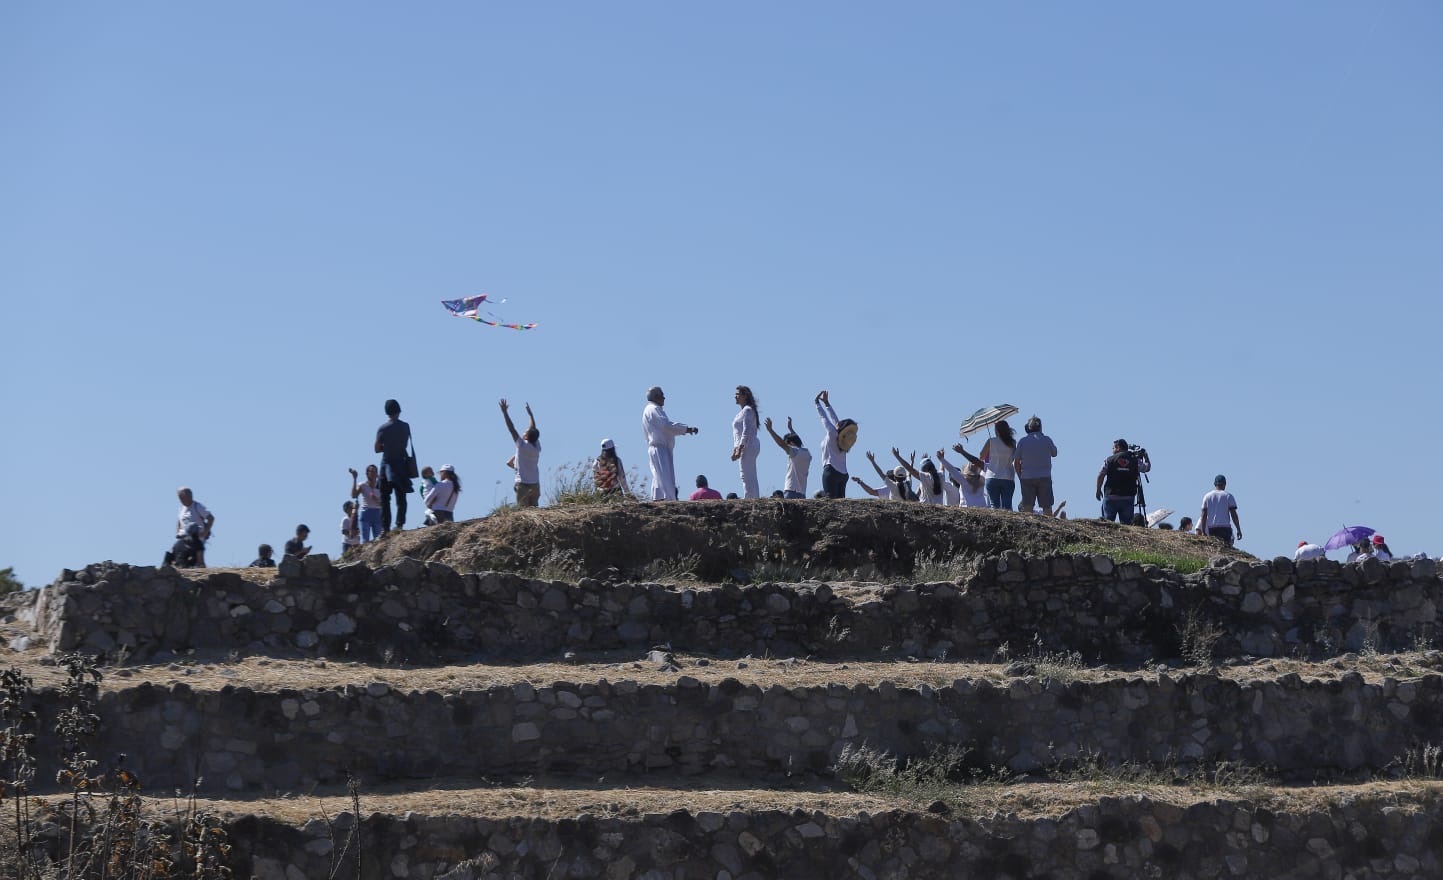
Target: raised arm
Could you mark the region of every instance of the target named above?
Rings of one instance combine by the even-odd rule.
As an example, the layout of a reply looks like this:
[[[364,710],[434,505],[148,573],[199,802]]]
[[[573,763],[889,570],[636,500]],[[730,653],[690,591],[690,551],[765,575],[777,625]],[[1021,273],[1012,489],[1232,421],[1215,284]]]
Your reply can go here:
[[[852,476],[851,480],[861,487],[866,493],[876,498],[879,494],[878,490],[871,487],[863,481],[860,477]]]
[[[828,430],[829,434],[833,434],[837,431],[838,420],[830,404],[828,392],[824,389],[816,396],[815,401],[819,415],[824,425]]]
[[[536,430],[536,423],[534,415],[528,401],[525,405],[525,409],[529,421],[528,432]]]
[[[962,472],[955,466],[945,458],[945,450],[938,448],[937,453],[938,461],[948,478],[960,484],[963,480]]]
[[[970,462],[980,467],[984,467],[985,463],[982,459],[969,453],[960,443],[952,445],[953,450],[959,453]]]
[[[912,463],[906,460],[900,455],[898,447],[893,447],[891,451],[901,466],[915,479],[921,481],[923,478],[921,473],[914,467]]]
[[[353,479],[350,496],[353,500],[359,495],[358,474],[357,470],[354,468],[350,468],[349,471]]]
[[[774,429],[772,420],[769,416],[764,422],[764,427],[777,445],[790,454],[790,448],[780,435]],[[789,421],[789,431],[790,429],[790,418]]]
[[[865,454],[880,479],[885,482],[889,479],[887,474],[879,467],[875,459],[875,455],[871,451],[867,451]]]
[[[508,402],[504,398],[499,401],[499,405],[507,428],[514,442],[519,441],[519,434],[509,414]]]

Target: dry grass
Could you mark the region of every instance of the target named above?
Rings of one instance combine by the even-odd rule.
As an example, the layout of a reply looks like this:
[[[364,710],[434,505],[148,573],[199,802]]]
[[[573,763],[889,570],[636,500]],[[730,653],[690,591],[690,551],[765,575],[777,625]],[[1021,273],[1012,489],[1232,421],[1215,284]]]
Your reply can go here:
[[[924,806],[909,798],[836,791],[820,786],[760,789],[743,780],[651,779],[644,785],[628,779],[573,783],[490,786],[470,779],[428,779],[420,791],[413,782],[371,786],[361,781],[361,811],[398,815],[410,810],[422,816],[466,815],[499,819],[521,817],[555,820],[587,815],[599,817],[639,817],[685,810],[691,813],[778,810],[820,811],[837,817],[894,810],[913,811]],[[1107,797],[1141,798],[1182,807],[1224,799],[1247,802],[1279,811],[1322,811],[1343,801],[1366,802],[1403,809],[1436,812],[1443,795],[1443,782],[1406,781],[1352,785],[1299,787],[1263,786],[1251,789],[1245,798],[1190,787],[1114,784],[1106,793]],[[1014,813],[1019,818],[1057,817],[1080,806],[1096,803],[1099,795],[1094,786],[1078,783],[1026,783],[979,786],[951,804],[954,818],[988,819]],[[200,799],[197,807],[224,817],[252,814],[299,826],[323,813],[332,816],[351,809],[351,800],[343,787],[328,787],[309,794],[235,799]],[[162,812],[175,806],[170,799],[154,798],[148,806]]]
[[[107,668],[102,688],[109,690],[128,688],[145,682],[164,687],[182,683],[198,690],[217,690],[226,686],[244,686],[260,692],[335,688],[381,681],[395,690],[451,692],[527,683],[540,686],[563,682],[574,684],[627,681],[668,686],[684,675],[710,685],[729,679],[761,687],[816,687],[830,684],[874,686],[887,681],[899,687],[949,687],[958,680],[1003,682],[1016,679],[1006,673],[1007,664],[922,661],[897,661],[829,663],[790,658],[721,659],[676,653],[679,672],[662,672],[640,652],[615,652],[580,656],[577,661],[510,665],[473,664],[432,667],[414,667],[322,660],[285,660],[263,657],[227,658],[188,658],[178,662]],[[1440,674],[1443,654],[1431,652],[1420,654],[1380,655],[1339,661],[1265,660],[1249,664],[1216,668],[1209,673],[1232,681],[1258,682],[1294,673],[1309,681],[1333,681],[1353,671],[1375,685],[1385,678],[1406,679]],[[1157,680],[1156,669],[1118,670],[1069,665],[1064,676],[1040,664],[1029,678],[1092,682],[1122,679]],[[45,653],[39,648],[8,658],[42,687],[57,685],[64,676],[58,668],[44,664]],[[1167,675],[1188,675],[1194,671],[1173,669]]]

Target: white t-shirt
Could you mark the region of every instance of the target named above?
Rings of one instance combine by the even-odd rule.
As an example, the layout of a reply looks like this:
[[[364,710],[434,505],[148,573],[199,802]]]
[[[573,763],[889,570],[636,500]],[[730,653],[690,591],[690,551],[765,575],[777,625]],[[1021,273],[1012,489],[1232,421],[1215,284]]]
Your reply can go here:
[[[516,483],[539,484],[539,458],[541,451],[539,443],[533,444],[529,443],[521,436],[515,441],[516,455],[515,461],[516,471]]]
[[[788,462],[784,487],[784,491],[797,492],[805,496],[806,492],[812,455],[805,447],[795,447],[787,446]]]
[[[922,477],[918,482],[917,495],[920,502],[924,504],[940,505],[944,503],[945,495],[945,487],[949,485],[947,479],[939,474],[937,480],[941,485],[937,493],[933,494],[933,479],[930,474],[919,469]]]
[[[957,485],[953,483],[951,479],[947,477],[944,481],[943,489],[944,501],[945,506],[959,507],[963,505],[960,491]]]
[[[191,525],[198,526],[203,532],[209,514],[208,510],[199,502],[194,500],[189,507],[182,505],[178,513],[177,530],[177,537],[184,537]]]
[[[996,438],[990,438],[984,451],[988,455],[984,476],[988,479],[995,479],[1015,481],[1016,475],[1013,465],[1015,450]]]
[[[340,525],[343,541],[343,546],[354,546],[362,543],[358,528],[354,530],[352,528],[353,518],[349,516],[344,516]]]
[[[963,472],[949,461],[942,459],[941,465],[947,477],[960,484],[959,492],[961,497],[961,502],[959,506],[983,508],[989,507],[988,501],[985,490],[985,483],[979,483],[975,491],[963,477]]]
[[[1299,546],[1294,555],[1294,560],[1297,561],[1324,558],[1326,552],[1321,546],[1310,543]]]
[[[1204,529],[1231,527],[1230,511],[1235,510],[1237,505],[1235,500],[1231,493],[1215,488],[1203,497],[1202,506],[1205,512]]]
[[[363,482],[358,484],[358,490],[359,510],[363,511],[373,509],[379,509],[381,505],[380,491],[378,486],[373,487],[368,483]]]
[[[1391,561],[1394,557],[1386,551],[1379,548],[1374,550],[1373,556],[1380,561]]]

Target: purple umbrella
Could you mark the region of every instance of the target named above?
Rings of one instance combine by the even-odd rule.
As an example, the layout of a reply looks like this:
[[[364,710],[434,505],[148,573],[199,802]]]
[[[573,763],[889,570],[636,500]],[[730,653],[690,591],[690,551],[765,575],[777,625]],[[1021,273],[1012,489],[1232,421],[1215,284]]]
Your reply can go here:
[[[1330,551],[1347,547],[1367,538],[1375,533],[1374,529],[1364,526],[1350,526],[1342,529],[1331,536],[1323,546],[1324,550]]]

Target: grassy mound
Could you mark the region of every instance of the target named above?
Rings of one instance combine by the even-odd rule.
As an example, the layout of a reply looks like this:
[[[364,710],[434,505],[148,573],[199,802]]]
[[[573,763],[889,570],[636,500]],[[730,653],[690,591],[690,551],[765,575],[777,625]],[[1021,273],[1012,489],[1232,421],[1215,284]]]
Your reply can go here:
[[[532,510],[507,510],[490,517],[392,534],[363,548],[354,558],[378,565],[406,557],[443,562],[461,571],[508,570],[554,577],[593,576],[664,579],[668,577],[714,582],[740,577],[775,580],[900,578],[937,580],[956,577],[972,558],[1014,550],[1027,554],[1066,552],[1102,553],[1185,571],[1198,570],[1213,556],[1251,557],[1197,536],[1089,520],[1060,520],[1013,512],[862,500],[763,501],[579,504]]]

